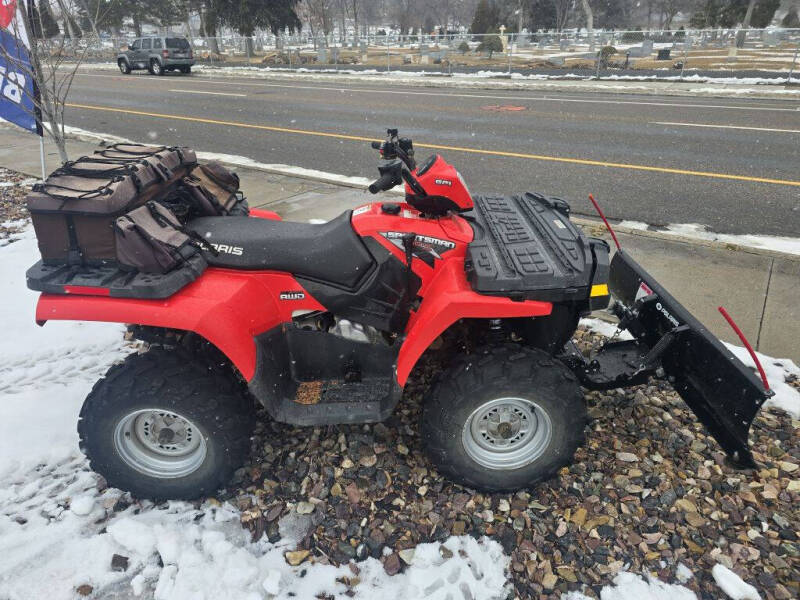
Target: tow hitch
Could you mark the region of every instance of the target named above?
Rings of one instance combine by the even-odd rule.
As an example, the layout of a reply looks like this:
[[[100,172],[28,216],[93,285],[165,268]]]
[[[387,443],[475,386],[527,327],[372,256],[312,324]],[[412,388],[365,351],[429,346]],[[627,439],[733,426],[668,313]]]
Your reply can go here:
[[[572,341],[568,345],[562,358],[573,370],[586,388],[602,390],[641,384],[653,376],[666,378],[722,447],[736,466],[745,468],[756,466],[748,445],[748,435],[751,424],[763,403],[774,394],[752,371],[739,360],[626,252],[620,248],[611,260],[609,288],[616,301],[611,310],[620,319],[619,327],[634,336],[631,340],[607,342],[601,349],[585,358]]]

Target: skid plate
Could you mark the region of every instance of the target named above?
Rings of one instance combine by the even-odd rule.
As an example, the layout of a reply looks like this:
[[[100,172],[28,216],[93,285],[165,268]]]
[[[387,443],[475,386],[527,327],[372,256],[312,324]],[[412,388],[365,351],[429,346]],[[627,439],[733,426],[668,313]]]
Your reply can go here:
[[[621,250],[614,255],[611,263],[609,284],[611,294],[634,314],[629,330],[639,341],[652,348],[669,332],[679,328],[680,332],[660,357],[660,363],[673,386],[733,461],[740,466],[755,466],[748,444],[749,429],[762,404],[771,396],[755,373],[738,359],[625,251]]]

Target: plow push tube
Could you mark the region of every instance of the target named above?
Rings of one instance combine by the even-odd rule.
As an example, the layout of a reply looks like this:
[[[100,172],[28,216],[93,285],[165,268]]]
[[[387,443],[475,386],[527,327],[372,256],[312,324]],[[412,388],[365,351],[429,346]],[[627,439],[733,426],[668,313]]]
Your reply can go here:
[[[739,360],[685,308],[623,250],[618,250],[611,261],[609,289],[619,303],[616,308],[621,328],[627,329],[635,339],[626,343],[640,346],[640,370],[666,375],[672,385],[736,465],[742,467],[755,466],[748,442],[749,429],[762,404],[773,394],[752,371]]]

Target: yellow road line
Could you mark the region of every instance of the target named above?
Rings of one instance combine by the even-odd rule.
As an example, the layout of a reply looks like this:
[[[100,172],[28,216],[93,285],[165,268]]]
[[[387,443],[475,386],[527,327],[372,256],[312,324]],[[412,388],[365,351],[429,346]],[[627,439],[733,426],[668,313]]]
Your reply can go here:
[[[614,168],[720,179],[800,187],[800,181],[778,179],[721,173],[689,170],[635,164],[621,163],[533,154],[452,146],[424,143],[415,143],[416,147],[503,157]],[[173,115],[119,108],[68,103],[65,105],[72,108],[121,113],[157,118],[177,120],[287,133],[366,142],[382,140],[367,137],[273,126],[177,115]]]

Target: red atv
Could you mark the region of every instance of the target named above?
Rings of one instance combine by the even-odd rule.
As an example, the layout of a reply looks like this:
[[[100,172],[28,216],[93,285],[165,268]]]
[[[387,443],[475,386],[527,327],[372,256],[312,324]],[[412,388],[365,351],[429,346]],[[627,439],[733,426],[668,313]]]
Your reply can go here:
[[[583,439],[587,416],[581,388],[608,389],[645,383],[651,376],[667,378],[736,464],[753,465],[748,445],[748,428],[770,391],[622,249],[609,261],[609,247],[603,240],[587,238],[570,222],[567,202],[532,193],[507,196],[471,196],[459,172],[436,154],[417,166],[411,141],[390,130],[386,141],[372,145],[381,152],[380,178],[368,188],[374,194],[405,183],[405,201],[367,204],[324,224],[284,222],[268,211],[252,210],[250,216],[206,217],[192,220],[189,227],[216,250],[204,252],[209,267],[192,281],[180,269],[166,274],[117,279],[54,280],[29,272],[29,287],[43,292],[36,307],[39,324],[55,318],[129,323],[134,337],[149,343],[149,349],[112,367],[86,398],[78,426],[82,448],[94,468],[113,485],[141,497],[188,498],[214,493],[246,459],[254,420],[254,398],[278,421],[299,425],[379,422],[391,415],[415,366],[427,351],[447,352],[449,363],[425,394],[420,433],[428,456],[440,473],[469,487],[492,491],[525,487],[550,476],[569,461]],[[608,342],[592,356],[583,356],[571,340],[581,316],[608,306],[612,293],[616,300],[611,309],[634,339]]]

